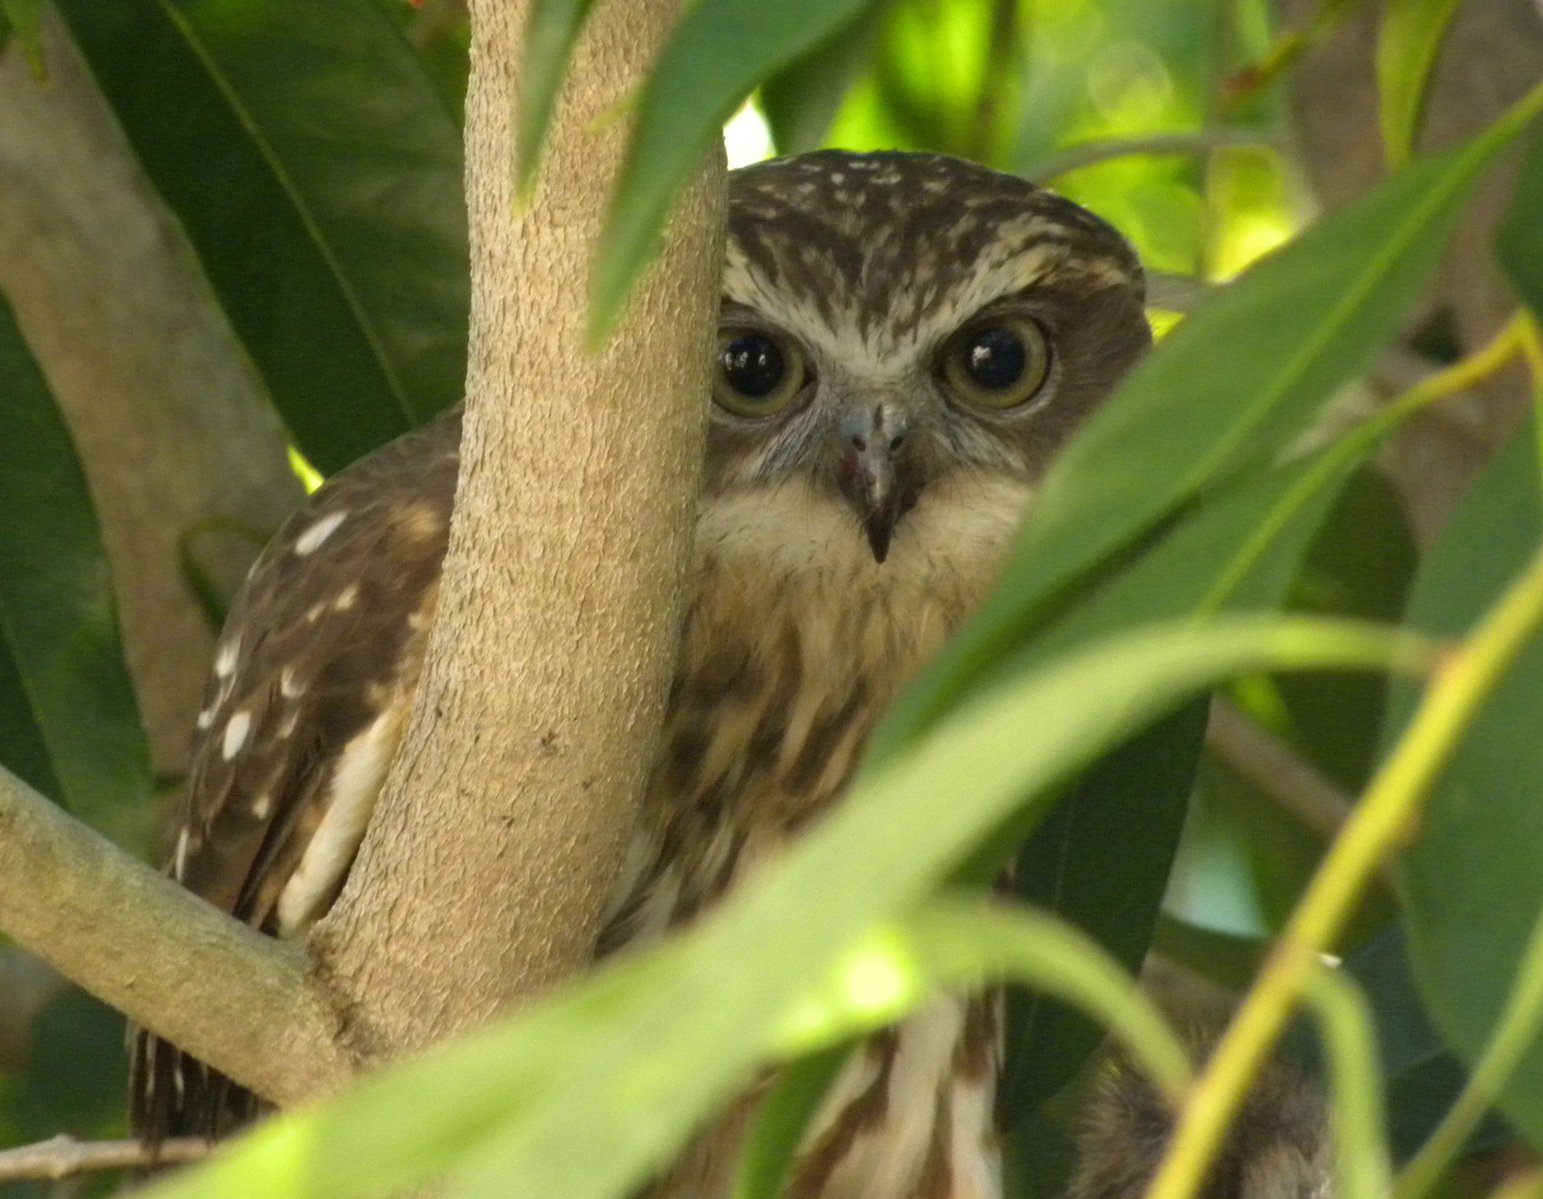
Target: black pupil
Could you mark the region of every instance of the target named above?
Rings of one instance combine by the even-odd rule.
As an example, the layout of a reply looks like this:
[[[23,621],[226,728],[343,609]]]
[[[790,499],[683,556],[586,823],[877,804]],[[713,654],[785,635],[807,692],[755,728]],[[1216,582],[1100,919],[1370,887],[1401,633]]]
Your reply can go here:
[[[763,335],[751,333],[739,336],[725,344],[720,351],[720,363],[726,379],[737,393],[753,399],[760,399],[772,394],[783,380],[786,368],[783,354],[775,342]]]
[[[1020,336],[1008,328],[996,327],[980,330],[966,345],[966,368],[971,379],[984,388],[991,390],[1003,390],[1016,384],[1023,376],[1027,366],[1027,351]]]

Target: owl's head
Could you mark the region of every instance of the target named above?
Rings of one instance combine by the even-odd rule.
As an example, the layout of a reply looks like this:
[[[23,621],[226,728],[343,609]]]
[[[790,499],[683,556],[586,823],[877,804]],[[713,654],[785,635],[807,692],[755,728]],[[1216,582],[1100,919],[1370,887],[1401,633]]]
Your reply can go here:
[[[909,510],[949,477],[968,472],[1032,484],[1053,452],[1149,342],[1140,265],[1118,232],[1079,206],[1021,179],[947,157],[921,153],[827,151],[750,166],[731,176],[728,244],[708,458],[708,488],[717,494],[798,480],[852,511],[876,561],[884,562]]]

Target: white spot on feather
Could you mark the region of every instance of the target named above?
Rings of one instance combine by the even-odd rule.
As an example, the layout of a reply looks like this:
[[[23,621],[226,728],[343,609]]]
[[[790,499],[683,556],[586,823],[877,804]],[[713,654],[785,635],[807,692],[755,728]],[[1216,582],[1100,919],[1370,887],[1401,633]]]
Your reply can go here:
[[[294,668],[286,666],[281,670],[280,679],[280,691],[282,696],[289,699],[298,698],[304,694],[307,689],[307,683],[297,678]]]
[[[337,596],[333,603],[334,609],[338,611],[345,611],[350,609],[355,605],[359,592],[359,586],[355,583],[348,586]]]
[[[229,639],[222,644],[217,655],[214,666],[216,677],[227,680],[232,674],[235,667],[241,644],[241,637],[237,635]]]
[[[263,792],[253,803],[251,808],[252,816],[258,820],[266,820],[272,812],[273,798],[271,792]]]
[[[307,556],[320,547],[336,530],[349,515],[345,508],[328,514],[307,527],[295,540],[293,551],[296,556]]]
[[[173,858],[173,877],[181,881],[185,876],[186,859],[189,847],[190,835],[190,829],[185,826],[179,831]]]
[[[372,724],[348,742],[339,757],[324,801],[327,812],[307,845],[303,857],[283,889],[276,907],[280,936],[297,936],[319,917],[354,859],[402,732],[409,705],[399,701],[382,712]]]
[[[212,706],[199,712],[196,721],[196,727],[200,732],[204,732],[211,728],[217,714],[217,706]]]
[[[234,758],[244,745],[251,727],[251,716],[249,710],[241,709],[234,713],[226,724],[223,736],[221,749],[223,758],[228,761]]]

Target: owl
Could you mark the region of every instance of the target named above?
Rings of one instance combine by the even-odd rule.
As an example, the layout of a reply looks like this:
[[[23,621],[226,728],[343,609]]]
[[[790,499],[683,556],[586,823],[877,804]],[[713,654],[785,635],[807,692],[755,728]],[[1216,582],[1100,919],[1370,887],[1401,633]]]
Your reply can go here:
[[[663,741],[594,956],[630,951],[695,918],[761,868],[841,797],[869,734],[888,704],[981,602],[1048,461],[1149,342],[1140,265],[1113,228],[1073,203],[1021,179],[936,154],[826,151],[763,163],[732,173],[717,350],[690,588]],[[301,938],[337,897],[364,833],[417,688],[444,555],[457,468],[460,416],[454,410],[331,479],[285,527],[256,564],[218,645],[167,869],[183,885],[267,934]],[[854,1053],[805,1138],[788,1193],[818,1199],[980,1199],[1000,1193],[991,1112],[1000,1037],[996,1002],[983,997],[940,1000]],[[201,1063],[142,1031],[135,1039],[133,1117],[141,1136],[222,1135],[256,1114],[256,1100]],[[653,1194],[708,1199],[725,1194],[752,1093],[689,1148]]]

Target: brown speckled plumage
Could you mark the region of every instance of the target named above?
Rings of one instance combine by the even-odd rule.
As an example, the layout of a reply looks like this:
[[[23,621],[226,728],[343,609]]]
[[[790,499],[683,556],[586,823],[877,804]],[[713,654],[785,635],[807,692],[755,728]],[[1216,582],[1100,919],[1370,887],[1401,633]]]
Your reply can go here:
[[[1047,460],[1147,343],[1138,264],[1115,231],[1071,203],[1022,181],[935,155],[821,153],[737,171],[732,181],[723,327],[800,364],[799,391],[775,411],[715,406],[696,536],[696,585],[683,633],[663,748],[597,955],[645,943],[713,904],[840,797],[868,734],[888,703],[981,600]],[[300,936],[336,897],[404,723],[422,662],[453,495],[459,422],[449,415],[331,480],[265,552],[221,640],[170,870],[192,889],[274,935]],[[986,1199],[996,1193],[991,1107],[999,1034],[995,999],[941,999],[854,1056],[812,1128],[791,1192],[809,1199]],[[141,1033],[136,1056],[136,1126],[150,1139],[181,1132],[222,1133],[251,1114],[251,1103],[196,1062]],[[958,332],[995,322],[1045,338],[1044,381],[1012,406],[977,405],[950,388],[941,359]],[[753,1094],[692,1148],[655,1194],[673,1199],[718,1199]]]
[[[1262,1066],[1198,1195],[1202,1199],[1332,1199],[1334,1166],[1322,1081],[1302,1065],[1283,1054]],[[1142,1199],[1172,1139],[1176,1114],[1152,1084],[1125,1055],[1115,1052],[1105,1059],[1083,1116],[1078,1166],[1067,1199]],[[1180,1006],[1172,1013],[1198,1065],[1209,1053],[1223,1025],[1220,1014],[1198,1019],[1195,1010]]]

